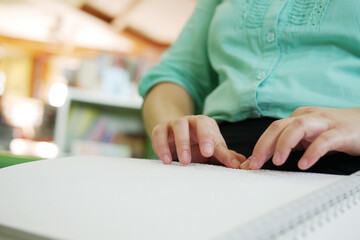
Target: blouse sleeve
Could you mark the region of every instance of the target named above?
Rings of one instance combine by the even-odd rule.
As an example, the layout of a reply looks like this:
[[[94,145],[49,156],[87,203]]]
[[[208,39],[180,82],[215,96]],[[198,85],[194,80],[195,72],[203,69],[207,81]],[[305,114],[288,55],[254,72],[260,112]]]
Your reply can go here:
[[[139,84],[139,93],[144,98],[152,87],[161,82],[170,82],[175,83],[183,87],[192,97],[195,107],[195,113],[198,114],[202,113],[205,98],[216,86],[218,81],[217,76],[209,61],[207,47],[209,26],[217,6],[220,0],[199,0],[193,14],[187,23],[179,37],[175,42],[164,54],[161,59],[160,63],[148,71],[142,78]]]

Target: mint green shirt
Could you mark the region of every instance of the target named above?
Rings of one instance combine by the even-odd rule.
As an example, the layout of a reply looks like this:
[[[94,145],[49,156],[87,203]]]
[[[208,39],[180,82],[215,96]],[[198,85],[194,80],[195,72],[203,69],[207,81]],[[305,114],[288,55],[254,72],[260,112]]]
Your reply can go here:
[[[196,114],[204,114],[219,120],[234,121],[265,116],[277,118],[286,118],[299,106],[319,106],[339,108],[360,107],[360,0],[198,0],[196,9],[178,39],[163,56],[161,62],[144,75],[139,86],[139,92],[144,97],[153,86],[161,82],[171,82],[179,84],[189,92],[195,104]]]

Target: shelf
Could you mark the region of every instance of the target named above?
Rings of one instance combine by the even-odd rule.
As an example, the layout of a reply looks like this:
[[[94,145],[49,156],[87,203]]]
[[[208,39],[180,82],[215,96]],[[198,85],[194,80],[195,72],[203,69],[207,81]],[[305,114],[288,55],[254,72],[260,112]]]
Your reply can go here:
[[[142,98],[138,95],[133,94],[133,96],[129,98],[113,95],[107,95],[98,91],[92,90],[83,90],[69,87],[69,91],[68,100],[87,103],[109,106],[124,108],[135,109],[140,110],[141,108],[142,102]]]
[[[69,88],[69,93],[64,105],[58,109],[56,118],[55,131],[55,143],[58,145],[60,154],[64,155],[71,153],[71,149],[78,140],[82,141],[93,140],[94,134],[99,128],[100,125],[104,127],[104,121],[111,113],[112,119],[116,119],[114,128],[114,121],[105,124],[109,127],[113,126],[111,134],[121,133],[125,134],[145,136],[145,130],[142,123],[141,110],[142,100],[140,96],[134,94],[131,98],[126,98],[119,96],[109,95],[96,91],[84,90],[73,88]],[[86,137],[93,136],[88,139],[85,137],[75,137],[79,135],[75,133],[82,130],[86,132]],[[75,107],[76,110],[75,115],[70,114],[75,111],[71,109]],[[90,120],[93,124],[88,124]],[[95,116],[93,115],[95,110]],[[102,121],[99,117],[103,119]]]

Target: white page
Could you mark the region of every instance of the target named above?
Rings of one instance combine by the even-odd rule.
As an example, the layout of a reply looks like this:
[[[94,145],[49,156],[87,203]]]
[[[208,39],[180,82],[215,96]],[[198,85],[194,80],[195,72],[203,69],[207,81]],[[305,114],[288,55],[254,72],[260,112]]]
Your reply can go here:
[[[0,223],[5,225],[51,237],[66,239],[212,239],[222,235],[228,231],[248,222],[320,188],[339,180],[341,176],[318,174],[269,171],[265,170],[253,171],[230,169],[220,166],[193,164],[189,166],[171,165],[163,165],[160,161],[152,160],[126,159],[103,157],[73,157],[67,158],[34,162],[0,169]]]
[[[352,206],[351,209],[346,209],[343,213],[339,212],[336,216],[331,216],[328,221],[324,221],[322,225],[317,227],[314,231],[306,232],[308,233],[301,237],[305,240],[310,240],[314,239],[319,240],[340,239],[353,240],[358,240],[360,237],[360,229],[359,225],[360,217],[360,204],[358,199],[357,205]]]

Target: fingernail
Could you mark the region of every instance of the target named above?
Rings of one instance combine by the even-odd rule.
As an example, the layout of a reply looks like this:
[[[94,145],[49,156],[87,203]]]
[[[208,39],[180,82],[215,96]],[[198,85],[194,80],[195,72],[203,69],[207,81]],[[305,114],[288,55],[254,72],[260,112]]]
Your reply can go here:
[[[181,159],[183,164],[185,164],[189,163],[189,156],[188,151],[183,151],[181,155]]]
[[[231,161],[232,163],[233,168],[240,168],[240,162],[236,159],[234,159]]]
[[[211,144],[209,143],[205,143],[203,146],[203,152],[208,155],[211,155],[213,152],[213,148]]]
[[[307,169],[308,167],[308,160],[307,159],[303,159],[299,161],[299,168],[303,170]]]
[[[249,168],[250,166],[250,162],[251,161],[247,160],[240,165],[241,169],[251,169]]]
[[[256,159],[252,156],[251,155],[248,159],[248,160],[250,163],[249,165],[250,169],[258,169],[258,164]]]
[[[168,154],[166,154],[163,156],[163,160],[165,164],[170,164],[171,162],[171,160]]]
[[[279,152],[275,152],[273,158],[273,163],[276,165],[280,165],[281,163],[281,156]]]

